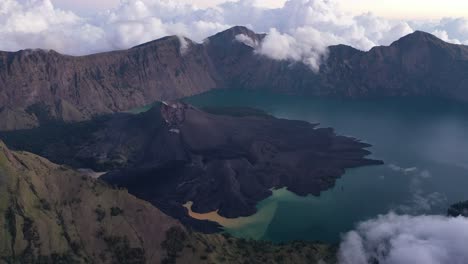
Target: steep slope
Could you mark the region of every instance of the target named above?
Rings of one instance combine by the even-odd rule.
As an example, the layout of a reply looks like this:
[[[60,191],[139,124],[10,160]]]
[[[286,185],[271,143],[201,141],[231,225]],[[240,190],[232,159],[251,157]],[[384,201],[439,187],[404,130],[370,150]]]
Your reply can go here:
[[[11,152],[0,142],[0,185],[1,189],[0,208],[0,255],[6,263],[59,263],[88,262],[92,260],[104,263],[127,263],[132,259],[136,263],[158,263],[164,253],[160,245],[166,238],[164,233],[172,227],[181,227],[178,222],[165,215],[149,204],[139,200],[122,190],[113,189],[104,184],[82,175],[63,166],[56,165],[42,158],[26,152]]]
[[[468,68],[468,47],[446,43],[430,34],[418,31],[414,33],[404,37],[387,47],[376,47],[367,52],[349,52],[352,48],[344,46],[335,46],[330,48],[330,55],[320,74],[324,77],[323,86],[332,89],[345,88],[345,95],[356,97],[365,96],[436,96],[468,101],[468,79],[466,75]]]
[[[298,242],[282,246],[277,246],[270,243],[239,240],[225,235],[205,235],[188,231],[177,222],[147,203],[137,199],[123,190],[115,189],[63,166],[56,165],[38,156],[24,152],[12,152],[0,141],[0,263],[186,263],[244,263],[248,261],[252,263],[317,263],[321,260],[333,261],[334,249],[325,245]]]
[[[236,39],[237,36],[242,35],[255,43],[260,44],[265,36],[264,34],[256,34],[250,30],[244,27],[235,27],[210,37],[206,43],[206,50],[217,71],[217,75],[222,77],[217,87],[224,88],[266,89],[286,93],[306,93],[318,95],[328,94],[327,90],[322,92],[319,84],[320,78],[309,67],[302,63],[297,62],[273,60],[265,56],[257,54],[254,46],[250,46],[241,42]]]
[[[459,100],[468,100],[468,47],[446,43],[432,35],[419,31],[402,38],[387,47],[376,47],[366,53],[343,45],[332,46],[319,72],[314,72],[306,65],[300,62],[272,60],[255,52],[255,46],[260,44],[265,35],[255,33],[244,27],[235,27],[210,37],[202,45],[180,37],[167,37],[126,50],[76,57],[59,54],[53,51],[35,50],[24,50],[16,52],[0,52],[0,116],[5,118],[0,119],[0,130],[11,130],[32,127],[52,121],[78,121],[88,119],[99,114],[116,112],[146,105],[158,100],[171,100],[218,88],[268,89],[279,92],[325,96],[360,97],[403,96],[438,96]],[[239,36],[249,40],[250,44],[239,40]]]
[[[197,45],[187,40],[182,40],[188,47],[183,47],[179,38],[175,37],[168,37],[124,51],[111,52],[79,57],[66,56],[53,51],[35,50],[24,50],[12,53],[6,52],[0,52],[0,106],[16,109],[21,109],[30,116],[24,119],[37,119],[36,124],[53,120],[78,121],[99,114],[125,110],[151,103],[157,99],[172,99],[199,93],[217,87],[211,75],[213,71],[202,45]],[[1,124],[0,129],[16,128],[14,126]],[[29,128],[30,123],[23,124],[19,123],[17,127]],[[4,113],[5,109],[0,109],[0,116]],[[21,119],[21,114],[15,116]]]
[[[264,36],[256,34],[244,28],[237,27],[218,34],[210,38],[207,46],[207,51],[224,81],[221,87],[228,88],[265,89],[286,93],[306,94],[320,96],[361,97],[407,96],[437,96],[459,100],[468,100],[468,50],[467,46],[451,44],[445,42],[428,33],[417,31],[396,41],[389,46],[376,47],[367,52],[360,51],[348,46],[343,45],[331,46],[325,61],[323,61],[319,72],[315,73],[307,66],[300,62],[282,61],[276,61],[255,53],[255,48],[234,40],[239,34],[249,37],[254,43],[261,43]]]
[[[190,201],[194,203],[193,210],[198,213],[206,213],[218,210],[222,216],[233,218],[250,215],[256,212],[256,204],[271,195],[271,189],[285,187],[299,195],[318,194],[334,185],[337,178],[344,174],[345,169],[382,163],[365,157],[371,153],[364,149],[370,146],[355,139],[336,135],[331,128],[319,128],[307,122],[277,119],[264,113],[242,109],[231,109],[229,114],[219,109],[216,114],[205,112],[183,103],[161,103],[144,113],[137,115],[122,113],[89,122],[67,126],[47,126],[35,130],[2,134],[6,141],[16,148],[31,150],[56,162],[69,164],[79,168],[89,168],[108,173],[101,178],[112,184],[127,188],[138,197],[151,202],[166,213],[201,231],[218,231],[217,227],[204,222],[200,223],[190,218],[182,205]]]

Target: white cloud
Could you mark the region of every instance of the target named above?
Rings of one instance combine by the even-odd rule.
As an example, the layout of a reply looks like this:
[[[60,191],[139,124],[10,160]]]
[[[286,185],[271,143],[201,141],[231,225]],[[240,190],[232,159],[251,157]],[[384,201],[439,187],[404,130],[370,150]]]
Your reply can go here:
[[[190,47],[190,43],[189,42],[185,37],[181,36],[177,36],[179,41],[180,45],[179,51],[181,55],[185,55],[188,51]]]
[[[59,10],[54,8],[50,1],[31,1],[21,4],[14,0],[4,0],[0,2],[0,36],[2,40],[0,45],[0,49],[5,50],[14,50],[28,48],[35,48],[54,49],[66,52],[73,50],[73,54],[82,54],[94,51],[93,45],[102,45],[102,40],[105,34],[102,28],[86,23],[84,19],[71,12]]]
[[[365,51],[377,45],[387,45],[400,37],[418,29],[429,31],[448,41],[456,43],[468,43],[468,21],[463,18],[447,18],[435,22],[431,21],[420,23],[384,19],[368,13],[356,16],[342,11],[338,0],[290,0],[278,8],[265,8],[258,5],[258,1],[244,0],[222,3],[214,7],[201,8],[191,5],[189,1],[150,0],[122,1],[116,8],[86,16],[80,16],[72,12],[59,9],[53,6],[50,0],[32,0],[28,1],[2,0],[0,4],[0,50],[15,50],[27,48],[36,48],[53,49],[63,53],[78,55],[115,49],[123,49],[168,35],[179,35],[188,37],[198,42],[215,33],[236,25],[245,25],[258,32],[268,32],[272,34],[258,47],[258,53],[282,60],[302,61],[317,70],[327,51],[327,46],[335,44],[347,44]]]
[[[447,204],[448,199],[444,194],[437,192],[427,194],[420,192],[414,192],[412,198],[407,204],[401,205],[395,210],[402,213],[413,214],[422,214],[427,213],[432,211],[436,208],[444,208]]]
[[[356,230],[350,232],[343,237],[339,252],[339,264],[369,264],[373,263],[388,264],[412,264],[416,263],[433,264],[443,264],[447,263],[456,264],[468,263],[468,250],[466,250],[466,241],[468,241],[468,218],[450,218],[442,216],[416,216],[398,215],[391,213],[362,223],[357,226]]]
[[[248,46],[253,48],[257,48],[259,44],[257,41],[248,36],[244,34],[240,34],[235,37],[236,40]]]
[[[298,44],[295,39],[291,36],[287,34],[283,34],[279,32],[275,29],[271,29],[270,31],[263,41],[259,50],[260,54],[268,55],[274,59],[279,60],[285,60],[289,59],[296,60],[300,59],[300,55],[296,47]]]
[[[391,170],[402,173],[410,178],[409,186],[409,190],[412,194],[410,199],[403,204],[394,207],[393,210],[399,213],[410,214],[423,214],[432,212],[438,209],[444,209],[447,205],[448,199],[444,194],[437,192],[424,192],[425,187],[424,189],[423,185],[433,176],[428,170],[421,170],[416,167],[404,168],[400,166],[393,164],[389,164],[388,166]]]
[[[389,164],[388,166],[391,170],[404,173],[405,174],[413,173],[414,172],[418,171],[418,169],[419,168],[415,167],[404,168],[394,164]]]

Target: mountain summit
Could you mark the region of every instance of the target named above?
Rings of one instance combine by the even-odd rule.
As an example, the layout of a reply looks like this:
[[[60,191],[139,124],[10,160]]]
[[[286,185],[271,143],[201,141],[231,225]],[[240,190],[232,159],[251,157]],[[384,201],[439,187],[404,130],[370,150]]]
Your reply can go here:
[[[89,119],[97,115],[127,110],[149,104],[157,100],[170,100],[192,95],[219,88],[265,89],[286,93],[348,97],[419,96],[437,96],[459,100],[468,100],[468,46],[447,43],[430,34],[418,31],[402,38],[389,46],[376,47],[365,53],[343,45],[329,47],[328,57],[323,63],[319,72],[314,72],[303,63],[273,60],[254,52],[254,46],[262,41],[266,34],[257,34],[245,27],[234,27],[209,38],[200,45],[185,38],[173,36],[143,44],[130,49],[78,57],[63,55],[52,51],[34,50],[24,50],[16,52],[0,52],[0,130],[12,130],[33,127],[53,121],[76,121]]]

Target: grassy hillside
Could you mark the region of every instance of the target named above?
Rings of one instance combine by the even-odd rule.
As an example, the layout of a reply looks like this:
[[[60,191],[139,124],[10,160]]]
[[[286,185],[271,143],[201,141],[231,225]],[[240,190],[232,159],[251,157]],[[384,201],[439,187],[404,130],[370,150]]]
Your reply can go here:
[[[127,191],[113,188],[101,182],[88,177],[66,167],[54,164],[38,156],[25,152],[12,152],[0,141],[0,262],[5,263],[312,263],[328,258],[330,250],[327,246],[302,243],[295,243],[283,246],[278,246],[267,243],[241,240],[222,235],[205,235],[188,231],[175,220],[165,215],[155,207],[130,195]]]
[[[47,263],[62,260],[67,263],[76,262],[105,262],[125,263],[127,259],[142,260],[153,262],[162,258],[161,244],[165,239],[165,231],[179,224],[149,204],[135,198],[123,190],[117,190],[62,166],[53,164],[42,158],[26,152],[11,152],[2,144],[0,148],[0,176],[1,182],[0,217],[0,254],[6,262],[26,263],[43,262]]]

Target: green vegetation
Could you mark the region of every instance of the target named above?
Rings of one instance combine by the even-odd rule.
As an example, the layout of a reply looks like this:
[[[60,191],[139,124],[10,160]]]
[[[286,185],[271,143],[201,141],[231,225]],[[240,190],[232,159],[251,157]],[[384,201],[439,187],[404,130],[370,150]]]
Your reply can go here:
[[[6,227],[11,237],[11,242],[12,248],[11,248],[13,255],[14,253],[14,246],[13,246],[15,243],[17,233],[16,224],[16,215],[12,207],[11,206],[6,210],[5,215],[5,221]]]
[[[251,264],[276,263],[294,264],[301,263],[320,263],[321,260],[327,263],[336,263],[335,253],[337,249],[328,245],[305,242],[300,241],[279,245],[264,241],[249,240],[233,238],[228,234],[206,235],[190,232],[186,244],[188,243],[194,248],[204,248],[204,251],[193,251],[198,258],[200,263],[233,263],[240,264],[247,263]],[[175,262],[166,262],[170,264]],[[187,254],[185,250],[183,254]]]
[[[96,216],[96,220],[99,222],[102,222],[106,216],[106,212],[102,209],[98,207],[98,208],[95,209]]]
[[[161,245],[162,249],[166,251],[167,256],[163,259],[163,263],[166,264],[176,263],[176,259],[177,259],[184,248],[184,244],[187,238],[187,235],[184,230],[180,227],[171,227],[166,233],[166,240],[163,241]]]
[[[112,207],[110,210],[110,215],[113,216],[117,216],[123,214],[124,211],[121,208],[117,207]]]
[[[40,256],[32,263],[41,264],[76,264],[81,263],[73,257],[72,253],[68,252],[67,253],[57,254],[59,253],[54,253],[49,256]]]
[[[106,242],[108,251],[111,253],[113,259],[113,263],[124,264],[146,264],[145,251],[143,248],[131,248],[128,238],[124,237],[114,236],[105,236],[104,241]]]
[[[51,206],[49,202],[48,201],[44,199],[40,199],[41,208],[44,210],[49,211],[51,210]]]
[[[0,186],[6,190],[0,193],[0,263],[68,264],[83,263],[114,263],[125,264],[162,263],[166,264],[179,263],[232,263],[236,264],[251,263],[278,263],[282,256],[287,256],[282,263],[315,263],[322,258],[328,263],[332,263],[334,250],[327,246],[308,243],[294,243],[282,246],[266,242],[254,241],[233,238],[228,234],[205,235],[187,230],[176,221],[165,215],[153,206],[130,195],[125,190],[115,189],[94,179],[82,177],[83,175],[63,166],[58,166],[30,153],[14,152],[3,155],[0,142]],[[116,206],[115,201],[126,201],[121,203]],[[94,194],[100,193],[99,198]],[[155,224],[148,227],[148,223]]]

